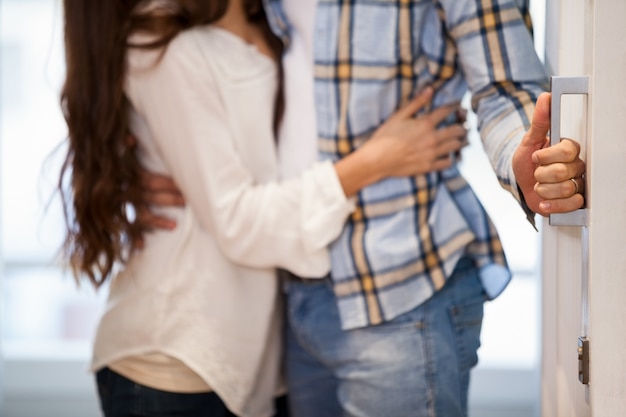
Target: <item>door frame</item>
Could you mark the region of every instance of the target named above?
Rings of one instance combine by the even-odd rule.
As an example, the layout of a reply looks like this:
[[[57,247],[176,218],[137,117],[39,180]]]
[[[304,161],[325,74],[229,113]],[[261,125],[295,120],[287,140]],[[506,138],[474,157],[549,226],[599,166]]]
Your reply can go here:
[[[586,107],[581,115],[576,111],[562,115],[562,130],[569,128],[578,138],[587,136],[583,152],[587,161],[587,206],[589,210],[588,243],[588,265],[581,259],[583,230],[571,227],[551,227],[544,221],[542,280],[542,415],[546,417],[562,416],[599,417],[621,415],[626,405],[626,282],[626,232],[626,188],[623,184],[626,173],[626,118],[626,46],[623,41],[626,37],[626,2],[610,0],[550,0],[547,5],[546,51],[548,67],[555,75],[590,76],[590,89]],[[590,384],[586,386],[578,382],[577,339],[586,329],[590,344]],[[589,281],[586,288],[588,303],[588,326],[582,327],[582,267],[588,268]]]

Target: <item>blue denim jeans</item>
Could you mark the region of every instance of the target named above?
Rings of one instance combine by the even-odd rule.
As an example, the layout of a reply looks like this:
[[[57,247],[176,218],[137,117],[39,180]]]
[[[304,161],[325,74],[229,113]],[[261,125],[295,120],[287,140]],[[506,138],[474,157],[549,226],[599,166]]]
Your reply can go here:
[[[107,368],[97,371],[96,378],[101,407],[105,417],[236,417],[236,415],[230,412],[215,392],[190,394],[184,393],[176,393],[158,390],[138,384]],[[276,417],[288,417],[286,399],[282,397],[276,401],[277,411]]]
[[[334,294],[329,280],[303,281],[289,280],[284,284],[287,295],[287,371],[290,406],[293,417],[466,417],[470,370],[476,365],[485,296],[476,269],[471,261],[462,259],[444,288],[431,299],[417,308],[381,325],[346,331],[341,330]]]

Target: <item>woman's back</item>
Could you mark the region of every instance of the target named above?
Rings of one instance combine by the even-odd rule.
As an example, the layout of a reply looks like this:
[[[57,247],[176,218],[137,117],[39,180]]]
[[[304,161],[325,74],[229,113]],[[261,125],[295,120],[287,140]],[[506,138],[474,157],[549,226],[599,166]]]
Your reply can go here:
[[[180,360],[216,390],[232,409],[245,415],[269,415],[271,403],[247,405],[254,389],[259,399],[271,399],[278,385],[278,362],[280,354],[280,303],[275,275],[272,268],[249,268],[230,261],[221,250],[216,235],[220,227],[216,225],[215,206],[212,181],[221,182],[220,175],[232,176],[234,164],[244,167],[251,183],[261,183],[275,179],[276,167],[272,123],[277,81],[275,62],[236,36],[217,27],[203,26],[185,31],[172,41],[159,59],[159,52],[129,50],[126,93],[130,101],[130,129],[139,141],[139,153],[142,164],[148,169],[178,178],[185,195],[189,196],[187,208],[169,209],[179,226],[172,231],[146,234],[144,248],[132,255],[126,269],[111,282],[109,305],[99,327],[95,347],[93,368],[97,369],[120,359],[160,352]]]

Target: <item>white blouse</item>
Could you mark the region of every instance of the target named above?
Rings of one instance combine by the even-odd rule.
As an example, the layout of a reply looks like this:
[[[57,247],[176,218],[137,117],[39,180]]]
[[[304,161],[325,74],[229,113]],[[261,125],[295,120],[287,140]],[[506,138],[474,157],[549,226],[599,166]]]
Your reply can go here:
[[[172,176],[182,191],[188,204],[183,208],[157,208],[178,222],[175,231],[154,231],[146,236],[144,249],[133,254],[127,266],[111,283],[108,303],[96,335],[92,368],[97,369],[126,357],[157,352],[178,359],[204,379],[233,412],[243,417],[272,416],[273,398],[280,381],[282,319],[279,290],[274,268],[281,267],[305,277],[322,277],[328,272],[330,263],[326,247],[340,232],[354,204],[345,197],[332,164],[321,161],[297,178],[278,183],[275,139],[272,130],[277,71],[273,61],[232,33],[210,26],[185,31],[172,41],[159,61],[159,52],[131,50],[128,55],[127,95],[131,103],[131,129],[139,140],[142,163],[147,169]]]

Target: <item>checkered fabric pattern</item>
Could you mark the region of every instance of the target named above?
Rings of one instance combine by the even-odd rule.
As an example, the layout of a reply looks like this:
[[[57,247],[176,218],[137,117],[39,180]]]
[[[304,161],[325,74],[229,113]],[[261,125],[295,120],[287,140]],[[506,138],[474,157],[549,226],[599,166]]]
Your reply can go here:
[[[547,87],[547,77],[534,51],[527,0],[318,0],[314,37],[315,93],[320,154],[323,159],[337,160],[360,146],[385,119],[426,85],[433,85],[436,91],[433,107],[460,101],[469,88],[473,96],[472,105],[479,118],[479,128],[485,149],[502,186],[509,190],[531,216],[521,199],[511,166],[511,156],[529,125],[536,98]],[[496,297],[506,286],[511,277],[496,231],[477,198],[455,166],[445,171],[408,178],[391,178],[366,188],[359,193],[357,207],[339,238],[331,247],[332,277],[344,329],[350,329],[385,322],[420,305],[442,288],[463,253],[472,256],[481,271],[481,278],[488,297]],[[289,26],[280,9],[280,0],[266,0],[266,6],[274,29],[288,41]]]

